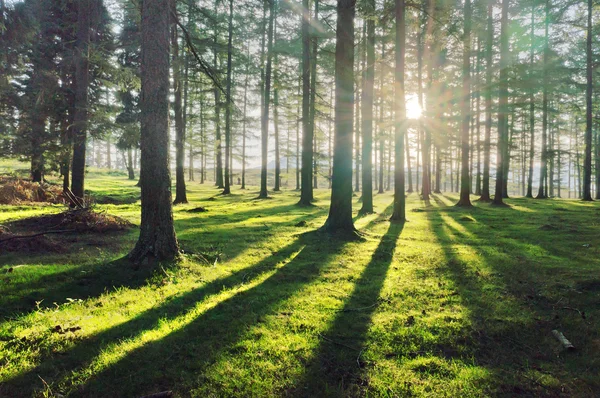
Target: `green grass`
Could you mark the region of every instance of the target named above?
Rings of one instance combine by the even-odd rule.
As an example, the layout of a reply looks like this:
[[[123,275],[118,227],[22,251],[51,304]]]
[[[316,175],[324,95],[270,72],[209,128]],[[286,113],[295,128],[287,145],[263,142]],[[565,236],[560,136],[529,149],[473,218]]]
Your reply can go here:
[[[256,200],[257,190],[238,191],[226,198],[210,185],[189,184],[190,204],[175,207],[176,231],[186,254],[180,264],[137,270],[121,259],[135,245],[136,231],[108,236],[64,236],[70,248],[68,254],[0,254],[0,396],[80,396],[133,397],[170,389],[178,396],[464,396],[594,396],[600,389],[600,261],[600,205],[564,200],[509,199],[510,209],[478,204],[470,211],[450,206],[458,199],[453,195],[436,195],[426,204],[415,194],[408,195],[409,221],[404,226],[389,224],[392,194],[375,195],[376,214],[356,219],[356,225],[364,234],[364,240],[346,243],[315,231],[327,217],[329,191],[318,190],[314,208],[296,207],[297,192],[272,193],[273,200]],[[98,204],[97,208],[139,223],[139,190],[124,177],[101,172],[88,174],[87,184],[94,197],[114,197],[119,204]],[[55,207],[0,206],[0,223],[59,210]],[[563,352],[550,331],[560,329],[577,347],[576,352]],[[54,332],[55,326],[82,328],[65,334]],[[209,212],[191,214],[187,209],[203,205]],[[585,311],[585,319],[569,307]]]

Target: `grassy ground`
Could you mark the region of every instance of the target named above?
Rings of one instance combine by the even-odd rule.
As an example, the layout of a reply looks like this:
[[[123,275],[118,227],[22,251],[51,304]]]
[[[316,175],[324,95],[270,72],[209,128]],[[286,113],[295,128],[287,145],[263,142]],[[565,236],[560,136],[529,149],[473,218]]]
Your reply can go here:
[[[256,201],[257,191],[250,190],[223,197],[213,187],[190,184],[190,204],[175,207],[176,230],[186,254],[181,265],[135,270],[121,258],[134,246],[136,231],[106,236],[64,236],[68,254],[0,254],[0,396],[78,396],[133,397],[170,389],[178,396],[462,396],[594,396],[600,389],[600,264],[600,205],[562,200],[509,200],[510,208],[496,208],[482,204],[471,210],[456,209],[453,195],[437,195],[427,204],[415,194],[408,195],[409,221],[404,226],[389,224],[392,195],[376,195],[376,214],[356,219],[356,226],[365,234],[362,241],[345,243],[314,231],[325,222],[328,206],[328,191],[319,189],[314,208],[296,207],[297,192],[274,193],[271,200]],[[97,207],[138,224],[140,207],[134,182],[104,173],[90,173],[86,184],[101,203]],[[0,206],[0,223],[59,210],[56,206]],[[575,352],[564,352],[550,332],[558,328],[578,347]],[[205,213],[186,212],[197,205],[208,209]]]

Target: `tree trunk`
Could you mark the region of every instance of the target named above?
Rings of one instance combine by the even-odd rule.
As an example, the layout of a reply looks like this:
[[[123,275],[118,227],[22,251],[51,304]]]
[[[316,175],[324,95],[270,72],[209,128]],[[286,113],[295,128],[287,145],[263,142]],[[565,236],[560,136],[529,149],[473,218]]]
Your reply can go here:
[[[174,101],[175,134],[176,166],[176,191],[174,204],[178,204],[187,203],[184,167],[185,155],[185,132],[183,116],[184,109],[182,103],[182,84],[178,37],[178,30],[176,18],[176,9],[177,0],[171,0],[171,13],[175,14],[172,18],[171,36],[172,56],[173,85]]]
[[[546,0],[545,7],[545,38],[543,58],[543,78],[542,119],[542,140],[541,157],[540,178],[540,182],[537,199],[544,199],[548,197],[545,186],[547,177],[547,159],[548,155],[547,150],[548,115],[548,75],[547,71],[549,62],[549,11],[550,7],[549,0]]]
[[[226,118],[225,141],[226,141],[225,158],[224,187],[223,194],[226,195],[231,193],[231,161],[231,111],[232,101],[231,97],[232,75],[232,59],[233,47],[232,43],[233,33],[233,0],[229,0],[228,38],[227,74],[226,87],[226,101],[225,108]]]
[[[90,24],[90,0],[81,0],[77,2],[77,25],[75,79],[76,84],[75,93],[75,104],[73,144],[72,175],[72,180],[71,185],[73,194],[79,198],[84,198],[84,184],[86,160],[86,148],[88,113],[89,58]]]
[[[375,12],[375,0],[371,0],[365,5],[368,7],[365,11],[369,17],[366,22],[366,66],[363,73],[363,89],[361,98],[362,146],[362,207],[359,214],[366,214],[373,213],[373,167],[372,163],[373,141],[373,114],[374,92],[375,64],[375,20],[371,17]]]
[[[301,181],[301,193],[299,205],[310,205],[313,200],[313,187],[312,183],[313,163],[313,131],[311,130],[310,115],[311,75],[310,42],[309,30],[310,20],[310,15],[309,0],[303,0],[303,12],[301,18],[302,54],[302,158]]]
[[[492,116],[492,94],[493,58],[493,42],[494,38],[493,15],[493,1],[488,1],[487,25],[486,56],[486,82],[485,97],[486,119],[485,126],[484,149],[484,163],[482,183],[482,192],[479,201],[483,202],[487,202],[491,201],[490,190],[490,162],[491,140]]]
[[[587,18],[586,60],[586,76],[587,80],[586,89],[586,123],[585,146],[584,173],[583,201],[592,201],[591,187],[592,167],[592,135],[593,111],[592,106],[593,86],[592,31],[592,0],[588,0],[587,5],[588,9]]]
[[[213,89],[215,105],[215,152],[215,159],[216,163],[215,168],[215,185],[219,188],[224,188],[223,166],[222,153],[221,119],[220,121],[221,111],[221,92],[216,83]],[[214,48],[213,51],[213,66],[214,70],[219,70],[218,45],[218,24],[215,20],[214,24],[213,41]],[[215,15],[216,12],[217,2],[215,2]]]
[[[529,123],[530,137],[529,160],[529,168],[527,186],[527,192],[525,196],[528,198],[533,198],[533,180],[534,166],[535,144],[535,100],[534,102],[535,85],[532,84],[532,86],[529,92]],[[530,69],[529,78],[533,83],[534,54],[535,32],[535,25],[534,21],[536,4],[532,3],[531,15],[530,48]]]
[[[508,84],[507,80],[508,76],[509,59],[508,34],[508,0],[502,0],[501,26],[500,37],[500,65],[499,90],[498,136],[496,178],[496,187],[493,204],[498,205],[503,205],[504,189],[504,175],[506,168],[505,166],[507,149],[508,109]]]
[[[269,117],[271,82],[273,50],[274,18],[274,1],[269,1],[269,18],[267,36],[267,57],[265,73],[264,95],[264,99],[261,122],[261,177],[259,198],[268,198],[267,183],[268,149],[268,139]]]
[[[335,138],[333,168],[331,202],[329,213],[324,229],[329,232],[343,232],[350,233],[355,231],[352,216],[352,162],[354,107],[354,78],[353,74],[354,56],[354,20],[356,0],[337,0],[337,7],[338,14],[336,31],[335,72],[336,105],[335,110]]]
[[[405,43],[406,39],[405,28],[405,0],[395,0],[395,8],[396,26],[395,37],[396,41],[395,52],[395,154],[394,197],[393,213],[391,217],[391,221],[402,222],[406,221],[405,191],[404,154],[404,140],[406,132],[406,110],[404,84],[405,62]]]
[[[316,118],[315,114],[316,98],[317,63],[318,55],[318,38],[313,34],[312,41],[312,61],[310,71],[310,81],[311,85],[310,96],[310,107],[309,120],[311,133],[310,134],[313,138],[313,171],[312,175],[313,181],[313,189],[318,189],[318,152],[317,135],[315,134],[316,126]],[[314,0],[315,11],[313,24],[316,26],[318,24],[319,0]]]
[[[145,0],[142,7],[141,30],[141,99],[140,104],[141,116],[141,222],[138,242],[129,256],[134,262],[144,264],[150,256],[160,260],[171,260],[178,256],[179,248],[173,224],[171,186],[168,157],[169,103],[169,13],[164,11],[169,9],[169,0]]]
[[[471,180],[469,164],[469,154],[470,150],[469,143],[469,127],[471,120],[470,85],[471,28],[471,0],[465,0],[464,9],[463,64],[462,107],[461,105],[462,126],[461,142],[462,150],[460,198],[457,205],[464,207],[471,207],[470,196],[471,186]]]

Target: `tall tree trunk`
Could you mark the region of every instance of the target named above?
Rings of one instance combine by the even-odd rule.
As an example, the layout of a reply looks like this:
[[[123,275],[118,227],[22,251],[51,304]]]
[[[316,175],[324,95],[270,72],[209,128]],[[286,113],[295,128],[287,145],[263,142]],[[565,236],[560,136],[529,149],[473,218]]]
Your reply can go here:
[[[233,47],[232,43],[233,35],[233,0],[229,0],[228,36],[227,76],[226,85],[226,102],[225,106],[226,120],[225,139],[226,143],[225,147],[225,161],[224,184],[223,194],[226,195],[231,193],[231,173],[232,175],[231,164],[231,115],[232,101],[231,97],[232,75],[232,59]]]
[[[318,48],[318,38],[313,34],[312,41],[312,61],[310,71],[310,81],[311,85],[310,96],[310,109],[309,118],[311,134],[313,138],[313,189],[318,188],[318,150],[317,135],[315,134],[316,126],[316,90],[317,70]],[[314,25],[318,25],[319,4],[319,0],[314,0]]]
[[[343,231],[347,233],[355,230],[352,217],[352,160],[354,109],[354,78],[353,74],[354,56],[354,20],[356,0],[337,0],[337,7],[338,14],[336,31],[335,72],[336,105],[335,110],[335,138],[333,168],[331,202],[329,214],[324,226],[325,230],[329,232]]]
[[[535,102],[534,97],[535,91],[533,83],[529,91],[529,123],[530,137],[529,160],[529,166],[526,198],[533,198],[533,179],[534,167],[535,145]],[[530,80],[532,83],[534,74],[533,67],[534,69],[534,54],[535,32],[535,21],[534,23],[536,3],[532,3],[531,13],[530,48],[530,69],[529,74]]]
[[[178,204],[187,203],[184,167],[185,155],[185,127],[183,117],[184,108],[182,102],[182,88],[181,69],[179,49],[177,19],[176,8],[177,0],[171,0],[171,9],[172,21],[171,36],[173,83],[175,127],[176,171],[176,191],[174,204]]]
[[[547,149],[548,117],[548,73],[547,71],[549,63],[549,18],[550,0],[546,0],[545,7],[545,38],[543,58],[543,81],[542,116],[542,140],[541,157],[540,178],[540,182],[537,199],[544,199],[548,197],[545,186],[547,177],[547,160],[548,156]]]
[[[131,180],[135,180],[135,175],[133,163],[133,150],[130,146],[127,150],[127,165],[126,163],[128,174],[128,179]]]
[[[171,186],[171,180],[169,171],[168,148],[169,112],[168,108],[169,84],[169,13],[165,12],[169,7],[169,0],[144,0],[142,7],[141,30],[141,99],[140,103],[141,115],[141,189],[141,222],[138,242],[129,256],[134,262],[144,264],[150,256],[159,260],[172,260],[178,255],[179,249],[173,224]]]
[[[476,177],[475,195],[480,196],[482,191],[481,186],[481,86],[482,88],[481,79],[481,38],[479,33],[477,38],[476,75],[477,92],[476,103],[476,142],[477,154]]]
[[[90,26],[91,13],[90,0],[81,0],[77,2],[77,25],[75,79],[76,84],[73,144],[72,175],[72,180],[71,185],[73,194],[80,198],[84,198],[84,186],[86,159],[86,147],[88,116],[89,56]]]
[[[486,56],[486,70],[485,99],[486,117],[485,126],[484,149],[484,166],[482,182],[482,192],[479,201],[483,202],[487,202],[491,201],[490,190],[490,162],[491,140],[492,116],[492,89],[493,63],[493,43],[494,37],[493,14],[493,2],[488,0],[487,15],[487,25]]]
[[[587,17],[586,61],[586,76],[587,80],[586,89],[586,123],[585,146],[584,173],[583,201],[592,201],[591,187],[592,167],[592,135],[593,111],[592,107],[593,89],[593,78],[592,29],[592,0],[587,0],[587,6],[588,10]]]
[[[301,109],[301,102],[303,103],[305,97],[302,97],[302,102],[300,99],[300,94],[302,90],[302,82],[300,79],[298,86],[298,100],[297,104],[296,127],[296,157],[295,155],[296,163],[296,191],[301,189],[301,180],[300,171],[301,173],[300,164],[300,131]]]
[[[267,36],[267,58],[265,72],[264,95],[264,99],[261,122],[261,177],[259,198],[268,198],[267,183],[268,149],[268,139],[269,117],[271,83],[273,48],[274,22],[275,15],[274,14],[275,5],[274,7],[275,0],[271,0],[269,3],[269,18]]]
[[[472,206],[470,201],[471,181],[469,162],[470,157],[469,154],[470,150],[469,143],[469,125],[471,121],[470,84],[471,31],[471,16],[472,12],[471,5],[471,0],[465,0],[464,11],[464,27],[463,46],[464,46],[463,61],[462,110],[461,108],[462,124],[462,130],[461,139],[462,153],[460,198],[457,206],[468,207]]]
[[[375,22],[374,18],[375,8],[375,0],[369,0],[366,6],[365,14],[367,14],[366,29],[366,67],[363,72],[363,89],[361,99],[361,114],[362,150],[362,205],[359,214],[366,214],[373,213],[373,167],[372,163],[373,151],[373,114],[374,92],[375,64]]]
[[[508,119],[508,69],[509,65],[508,26],[508,0],[502,0],[501,24],[500,39],[500,65],[499,90],[498,136],[496,178],[496,189],[494,197],[493,204],[498,205],[503,205],[504,189],[504,174],[506,170],[505,164],[507,151]]]
[[[223,166],[222,153],[221,117],[221,92],[218,86],[215,84],[213,89],[215,106],[215,185],[219,188],[224,188]],[[215,19],[214,23],[213,42],[213,67],[216,71],[219,69],[218,44],[218,24]],[[217,3],[215,0],[214,11],[216,15],[217,12]]]
[[[358,100],[355,103],[355,125],[354,152],[355,172],[354,176],[355,180],[355,192],[360,192],[361,168],[361,120],[361,113],[360,109],[362,101]],[[362,45],[358,47],[359,49],[359,56],[356,63],[358,70],[365,71],[366,64],[367,30],[367,22],[363,21],[362,28]],[[356,90],[356,94],[358,98],[362,98],[362,91],[364,91],[364,72],[361,74],[361,85]]]
[[[247,128],[247,113],[248,93],[249,71],[249,67],[247,63],[245,72],[244,95],[243,115],[242,128],[242,168],[241,185],[241,189],[246,189],[246,150]],[[248,42],[247,47],[248,56],[249,56],[250,46]]]
[[[395,150],[394,202],[393,213],[391,217],[391,221],[402,222],[406,221],[405,191],[404,154],[404,140],[406,132],[406,110],[404,84],[405,62],[405,43],[406,39],[405,26],[405,0],[395,0],[395,9],[396,25],[395,38],[396,40],[395,61]]]
[[[310,111],[311,79],[310,39],[309,31],[310,15],[309,0],[303,0],[303,10],[301,18],[302,54],[302,158],[301,181],[301,193],[299,205],[310,205],[313,200],[313,187],[312,183],[313,165],[313,131],[311,130]]]

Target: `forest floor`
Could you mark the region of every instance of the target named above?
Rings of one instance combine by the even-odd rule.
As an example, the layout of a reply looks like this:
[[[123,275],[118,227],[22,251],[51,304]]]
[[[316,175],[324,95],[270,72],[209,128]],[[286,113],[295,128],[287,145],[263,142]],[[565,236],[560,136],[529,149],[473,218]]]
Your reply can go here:
[[[376,213],[354,220],[364,239],[348,243],[315,231],[326,220],[329,192],[317,189],[315,207],[297,207],[298,192],[271,193],[272,200],[257,200],[254,189],[223,196],[212,186],[189,183],[189,204],[174,207],[177,235],[186,253],[179,264],[164,264],[154,270],[133,268],[124,258],[138,237],[135,228],[124,232],[54,236],[67,250],[57,252],[0,253],[0,397],[65,396],[137,397],[170,389],[178,396],[441,396],[458,397],[505,396],[597,396],[600,386],[600,204],[566,200],[508,199],[510,207],[498,208],[476,203],[473,209],[456,209],[454,194],[437,194],[427,204],[415,193],[408,195],[408,222],[403,225],[390,224],[392,193],[375,195]],[[122,175],[90,172],[86,182],[100,209],[138,225],[140,213],[139,190]],[[0,224],[63,210],[60,205],[0,205]],[[566,352],[551,333],[559,329],[577,348]],[[359,197],[354,197],[355,211],[360,208]],[[201,205],[207,212],[189,212]]]

